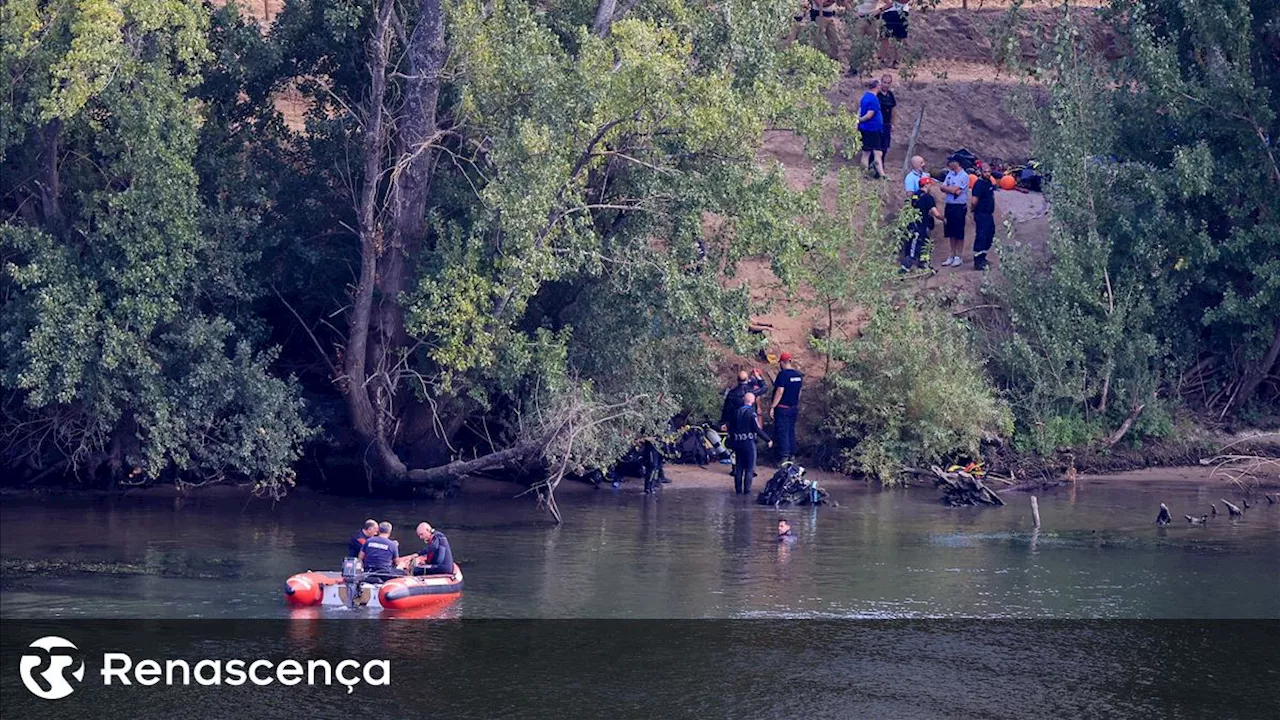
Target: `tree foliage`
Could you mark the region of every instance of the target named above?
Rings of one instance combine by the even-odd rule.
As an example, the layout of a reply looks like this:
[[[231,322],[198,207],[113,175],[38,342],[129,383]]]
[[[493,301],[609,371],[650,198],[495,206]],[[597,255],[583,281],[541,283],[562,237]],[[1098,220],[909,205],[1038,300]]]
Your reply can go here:
[[[799,238],[805,202],[756,158],[765,129],[784,126],[802,134],[819,162],[852,145],[849,117],[833,111],[820,92],[838,76],[835,65],[808,48],[774,49],[788,12],[765,1],[718,7],[661,2],[584,3],[292,0],[267,31],[227,8],[181,0],[20,0],[5,5],[1,146],[6,177],[23,178],[4,199],[6,439],[11,456],[41,468],[62,452],[86,474],[250,478],[278,486],[313,431],[302,419],[303,391],[330,433],[379,480],[437,483],[483,469],[544,463],[604,464],[637,434],[654,430],[680,408],[712,404],[707,340],[745,346],[748,293],[724,281],[739,259]],[[305,109],[305,129],[283,121],[281,96]],[[339,399],[348,421],[334,422]],[[298,371],[301,388],[281,376]]]
[[[247,237],[227,236],[208,227],[212,217],[200,200],[194,162],[199,134],[199,105],[191,96],[208,55],[206,10],[188,1],[34,2],[7,3],[4,30],[3,176],[15,179],[4,198],[7,221],[1,231],[4,266],[0,377],[6,390],[4,432],[9,457],[38,469],[57,457],[90,477],[106,466],[109,477],[157,478],[166,471],[180,471],[190,483],[233,477],[256,480],[264,490],[278,493],[311,430],[302,420],[296,392],[269,369],[275,353],[255,349],[254,319],[238,324],[237,295],[216,274],[237,267],[252,254]]]
[[[1051,173],[1051,262],[1045,267],[1027,255],[1009,257],[1004,266],[1008,283],[996,290],[1009,311],[1008,322],[992,332],[995,367],[1018,412],[1024,446],[1043,452],[1087,439],[1114,445],[1131,426],[1141,434],[1162,435],[1171,429],[1170,412],[1186,401],[1220,416],[1275,396],[1275,385],[1265,383],[1280,350],[1277,200],[1280,179],[1271,139],[1276,133],[1277,14],[1273,4],[1226,0],[1200,3],[1116,1],[1105,11],[1119,39],[1132,50],[1113,63],[1089,49],[1074,22],[1059,23],[1046,43],[1039,75],[1049,90],[1047,104],[1027,108],[1038,155]]]

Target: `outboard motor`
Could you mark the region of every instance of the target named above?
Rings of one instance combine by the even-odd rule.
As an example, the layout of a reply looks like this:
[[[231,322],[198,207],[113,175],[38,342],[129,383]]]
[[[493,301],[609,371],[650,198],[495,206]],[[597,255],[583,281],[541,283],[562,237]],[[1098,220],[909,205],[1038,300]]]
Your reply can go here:
[[[360,586],[365,576],[361,560],[356,557],[346,557],[342,565],[342,577],[344,593],[344,599],[348,607],[355,607],[360,594]]]

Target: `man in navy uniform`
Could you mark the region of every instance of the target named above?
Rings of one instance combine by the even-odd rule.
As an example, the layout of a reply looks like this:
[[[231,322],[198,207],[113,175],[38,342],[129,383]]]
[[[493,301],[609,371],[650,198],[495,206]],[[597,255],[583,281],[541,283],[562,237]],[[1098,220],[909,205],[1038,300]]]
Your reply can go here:
[[[367,539],[359,556],[367,573],[387,577],[405,574],[395,566],[398,558],[398,543],[390,538],[393,527],[391,523],[384,521],[378,525],[378,534]]]
[[[774,393],[769,414],[774,420],[777,439],[779,457],[783,462],[793,460],[796,452],[795,427],[797,420],[800,395],[804,375],[793,368],[791,353],[783,352],[779,358],[781,369],[774,381]]]
[[[369,538],[378,534],[378,521],[371,519],[365,521],[363,528],[350,538],[346,557],[358,557],[364,545]]]

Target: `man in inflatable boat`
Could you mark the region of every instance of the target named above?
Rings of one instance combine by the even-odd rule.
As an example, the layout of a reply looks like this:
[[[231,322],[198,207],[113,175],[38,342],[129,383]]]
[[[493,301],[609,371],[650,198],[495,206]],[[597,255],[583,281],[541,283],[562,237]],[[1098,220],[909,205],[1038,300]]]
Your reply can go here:
[[[403,571],[396,567],[399,560],[398,555],[398,543],[390,538],[393,527],[391,523],[384,521],[378,525],[378,534],[366,540],[358,556],[371,582],[380,582],[390,578],[405,575]]]
[[[378,534],[379,526],[379,522],[373,519],[367,519],[360,530],[355,533],[349,541],[347,553],[347,557],[357,557],[363,548],[368,539]]]
[[[426,545],[415,554],[397,558],[397,565],[405,571],[412,569],[412,575],[447,575],[453,573],[454,561],[448,540],[443,533],[437,531],[428,523],[424,521],[417,526],[416,534]]]

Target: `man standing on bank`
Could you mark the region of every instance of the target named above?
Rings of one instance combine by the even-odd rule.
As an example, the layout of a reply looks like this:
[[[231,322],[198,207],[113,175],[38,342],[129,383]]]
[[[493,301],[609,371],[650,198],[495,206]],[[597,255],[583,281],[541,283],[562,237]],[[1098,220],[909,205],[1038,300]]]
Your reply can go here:
[[[796,452],[795,426],[797,421],[799,403],[804,375],[793,368],[791,353],[784,352],[779,356],[780,371],[775,379],[774,393],[770,408],[770,417],[774,420],[778,446],[778,456],[782,462],[793,460]]]
[[[978,179],[972,189],[972,201],[975,230],[975,237],[973,249],[975,270],[985,270],[988,266],[987,254],[993,243],[995,233],[994,210],[995,212],[994,193],[995,188],[989,167],[980,161],[977,165]]]
[[[897,103],[892,88],[893,76],[886,73],[881,79],[879,99],[883,114],[882,147],[883,157],[888,157],[891,143],[894,112]]]
[[[860,100],[859,109],[858,124],[864,155],[865,164],[874,172],[877,179],[885,177],[883,162],[883,113],[878,94],[880,83],[879,79],[871,79],[866,86],[866,90]]]
[[[961,258],[963,250],[967,207],[970,194],[969,175],[956,157],[952,156],[948,161],[949,171],[943,181],[942,190],[945,195],[944,210],[944,236],[950,243],[950,253],[947,259],[940,264],[944,266],[960,266],[963,262]]]
[[[747,392],[742,399],[742,404],[736,412],[730,425],[730,440],[735,459],[733,470],[735,494],[750,494],[752,482],[754,478],[757,455],[756,440],[757,436],[764,437],[771,447],[772,441],[760,426],[760,421],[756,411],[754,394]]]

